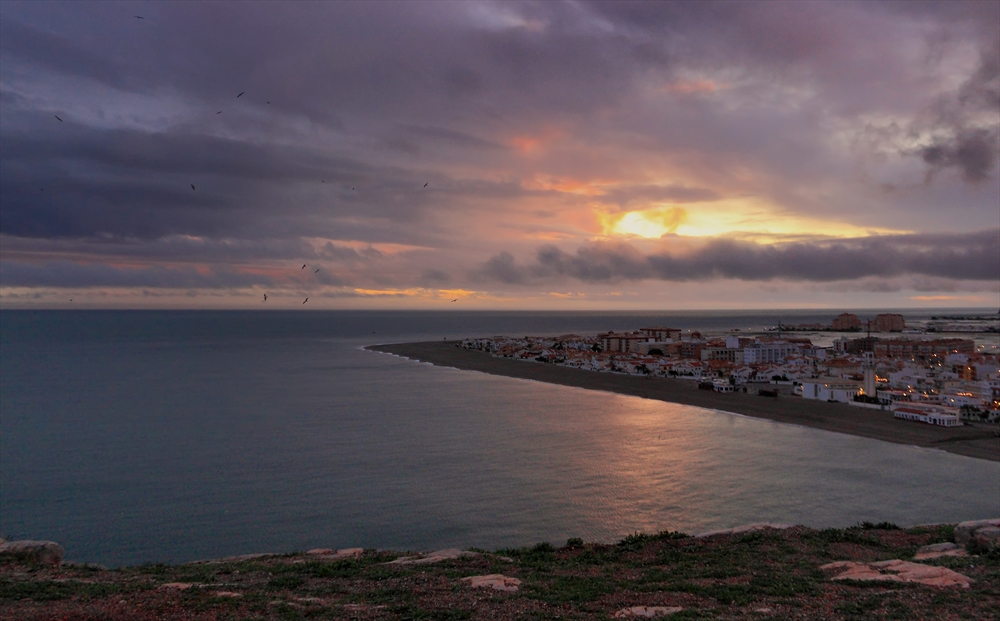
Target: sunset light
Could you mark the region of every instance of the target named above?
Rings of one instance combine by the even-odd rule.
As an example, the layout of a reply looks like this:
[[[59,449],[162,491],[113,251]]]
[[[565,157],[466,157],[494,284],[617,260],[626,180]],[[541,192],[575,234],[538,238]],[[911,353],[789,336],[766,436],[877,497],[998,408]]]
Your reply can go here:
[[[0,2],[4,28],[0,129],[4,143],[0,230],[0,305],[19,308],[165,306],[256,308],[267,291],[269,307],[350,308],[453,307],[475,308],[564,307],[652,308],[719,304],[738,284],[765,308],[848,301],[859,306],[930,307],[962,302],[955,292],[1000,304],[997,208],[1000,116],[995,99],[998,59],[994,3],[948,3],[951,17],[905,9],[910,3],[723,3],[710,10],[697,3],[536,2],[297,4],[291,15],[266,2],[238,11],[232,4],[152,3],[139,20],[140,9],[83,1],[55,22],[43,3]],[[736,271],[749,255],[768,269]],[[682,254],[698,266],[698,278],[678,262]],[[831,241],[853,239],[829,259]],[[659,295],[684,286],[684,298]],[[585,293],[559,298],[549,291]]]

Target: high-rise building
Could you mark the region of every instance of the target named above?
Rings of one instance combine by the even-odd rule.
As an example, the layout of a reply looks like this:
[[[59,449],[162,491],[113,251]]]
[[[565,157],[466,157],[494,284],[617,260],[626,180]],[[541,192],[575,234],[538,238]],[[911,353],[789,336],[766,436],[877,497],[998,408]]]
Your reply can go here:
[[[832,323],[832,329],[835,331],[856,331],[861,329],[861,323],[856,315],[848,313],[842,313],[835,318]]]
[[[903,315],[899,314],[878,314],[872,324],[872,330],[879,332],[902,332],[905,328],[905,321]]]

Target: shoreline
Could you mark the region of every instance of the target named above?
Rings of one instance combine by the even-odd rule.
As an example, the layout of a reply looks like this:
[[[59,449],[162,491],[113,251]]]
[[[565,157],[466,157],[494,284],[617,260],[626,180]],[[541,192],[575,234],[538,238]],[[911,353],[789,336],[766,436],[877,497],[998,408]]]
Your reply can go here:
[[[685,405],[894,443],[936,449],[963,456],[1000,462],[1000,439],[991,427],[976,425],[948,428],[895,419],[891,412],[852,407],[846,404],[804,400],[800,397],[782,395],[777,398],[767,398],[748,393],[719,393],[697,389],[697,382],[670,378],[654,378],[587,371],[556,365],[497,358],[483,352],[456,347],[456,341],[436,341],[432,342],[367,345],[364,350],[392,354],[433,365],[593,390],[597,390]]]

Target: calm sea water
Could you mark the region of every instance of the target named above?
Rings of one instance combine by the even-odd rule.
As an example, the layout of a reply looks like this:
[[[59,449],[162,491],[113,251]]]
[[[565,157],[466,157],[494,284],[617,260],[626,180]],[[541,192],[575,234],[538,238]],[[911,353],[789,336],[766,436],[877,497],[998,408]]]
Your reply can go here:
[[[5,536],[59,540],[70,559],[115,565],[199,559],[254,552],[354,546],[405,549],[518,546],[573,537],[610,542],[636,531],[679,530],[693,532],[757,521],[796,522],[818,527],[886,520],[906,524],[1000,516],[1000,464],[684,406],[437,367],[361,350],[363,344],[503,334],[590,333],[654,323],[708,331],[827,320],[830,312],[667,314],[638,313],[250,312],[50,312],[0,311],[0,530]]]

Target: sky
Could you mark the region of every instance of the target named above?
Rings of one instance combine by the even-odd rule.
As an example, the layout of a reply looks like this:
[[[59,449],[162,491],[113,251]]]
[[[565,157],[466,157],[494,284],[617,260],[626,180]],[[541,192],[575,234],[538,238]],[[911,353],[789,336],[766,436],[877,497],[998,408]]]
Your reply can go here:
[[[24,3],[0,2],[0,308],[343,308],[623,310],[655,309],[1000,307],[1000,2],[682,2],[342,2]]]

